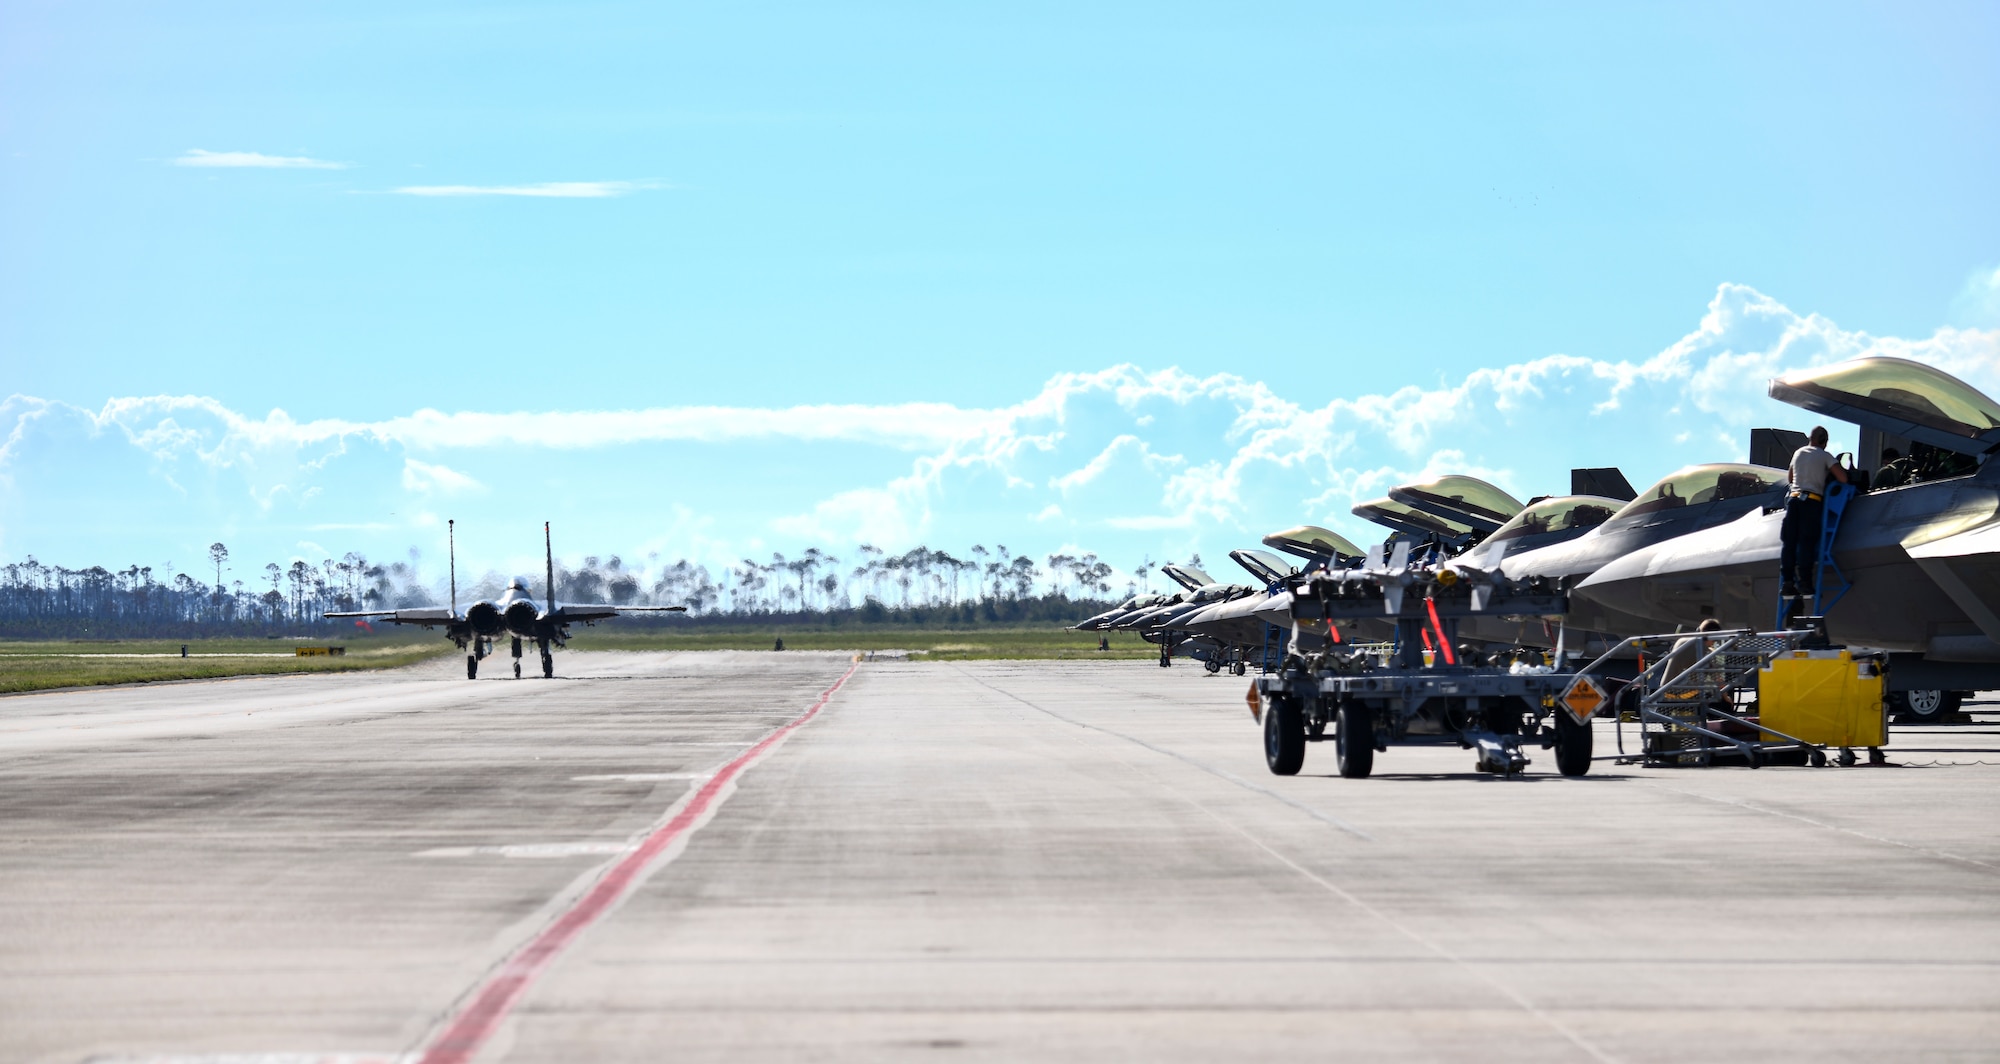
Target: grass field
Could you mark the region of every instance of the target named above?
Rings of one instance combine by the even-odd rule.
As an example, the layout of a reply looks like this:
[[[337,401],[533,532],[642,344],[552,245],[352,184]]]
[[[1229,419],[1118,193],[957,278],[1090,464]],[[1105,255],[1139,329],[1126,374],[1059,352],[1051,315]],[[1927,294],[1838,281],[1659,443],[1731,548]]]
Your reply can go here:
[[[189,656],[183,659],[179,640],[0,641],[0,694],[68,687],[286,673],[339,672],[397,667],[459,652],[438,633],[393,633],[364,638],[309,641],[250,639],[193,640],[186,644]],[[1142,660],[1157,656],[1158,648],[1126,632],[1111,635],[1109,651],[1098,650],[1098,636],[1054,627],[945,630],[867,626],[832,628],[694,628],[640,632],[607,625],[577,631],[569,644],[576,650],[770,650],[780,636],[790,650],[905,651],[918,660],[1024,659]],[[341,645],[347,650],[341,657],[296,657],[293,649],[298,645]],[[496,643],[496,652],[506,654],[505,640]]]
[[[275,673],[338,672],[397,667],[455,651],[442,637],[420,638],[399,633],[355,641],[299,641],[248,639],[195,640],[187,642],[188,658],[180,657],[182,642],[161,640],[0,641],[0,694],[65,687],[210,678]],[[294,647],[302,645],[344,645],[347,653],[338,657],[296,657]]]

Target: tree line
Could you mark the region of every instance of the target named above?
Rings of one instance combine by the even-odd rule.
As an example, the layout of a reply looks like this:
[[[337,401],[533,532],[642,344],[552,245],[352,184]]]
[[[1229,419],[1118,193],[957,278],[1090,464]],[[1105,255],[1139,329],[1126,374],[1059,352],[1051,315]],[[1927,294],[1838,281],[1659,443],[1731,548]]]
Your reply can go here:
[[[1150,561],[1135,568],[1116,594],[1113,568],[1093,554],[1049,554],[1039,561],[1001,546],[975,545],[960,554],[920,546],[898,553],[862,543],[846,561],[815,546],[792,558],[775,552],[768,561],[746,558],[718,570],[687,560],[635,567],[619,556],[587,556],[575,567],[557,563],[557,598],[563,602],[604,602],[616,605],[687,605],[689,613],[668,623],[872,623],[951,624],[1073,622],[1135,592],[1155,567]],[[123,638],[332,634],[349,631],[352,621],[324,619],[325,612],[444,606],[447,592],[440,574],[424,571],[415,547],[406,558],[382,564],[354,551],[313,564],[301,559],[249,568],[231,567],[231,549],[217,541],[196,573],[144,566],[67,568],[30,557],[0,567],[0,638]],[[500,595],[507,578],[493,570],[460,584],[458,607]],[[545,593],[538,573],[527,580],[538,601]]]

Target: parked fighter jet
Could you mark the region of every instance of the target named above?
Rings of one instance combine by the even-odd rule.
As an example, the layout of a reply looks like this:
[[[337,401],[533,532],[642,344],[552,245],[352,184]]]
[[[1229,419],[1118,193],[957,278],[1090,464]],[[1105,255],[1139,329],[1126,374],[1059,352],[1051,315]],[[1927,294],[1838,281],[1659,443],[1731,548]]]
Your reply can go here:
[[[1836,643],[1891,650],[1891,681],[1896,688],[1981,689],[2000,685],[2000,466],[1990,458],[2000,446],[2000,404],[1938,369],[1895,358],[1869,357],[1775,379],[1768,389],[1772,397],[1857,425],[1863,430],[1859,473],[1880,472],[1885,448],[1907,456],[1921,447],[1936,448],[1949,458],[1906,470],[1909,482],[1856,495],[1846,502],[1820,589],[1827,633]],[[1728,523],[1625,554],[1578,584],[1572,603],[1643,619],[1655,629],[1716,617],[1725,627],[1769,628],[1778,616],[1781,511],[1753,510]]]
[[[1256,586],[1207,605],[1177,620],[1174,628],[1215,643],[1218,653],[1204,659],[1211,673],[1228,665],[1238,675],[1245,673],[1247,662],[1254,656],[1261,660],[1269,657],[1273,649],[1282,654],[1286,640],[1284,635],[1273,636],[1271,623],[1258,616],[1258,611],[1268,609],[1282,600],[1284,620],[1289,621],[1289,585],[1301,569],[1266,551],[1233,549],[1229,555],[1255,579]]]
[[[1785,470],[1744,464],[1719,463],[1686,467],[1657,482],[1605,520],[1575,538],[1503,557],[1498,568],[1503,576],[1517,580],[1544,578],[1571,589],[1600,569],[1640,549],[1697,532],[1779,503],[1786,484]],[[1657,626],[1656,622],[1601,600],[1573,598],[1565,624],[1572,629],[1621,636],[1644,633]]]
[[[1150,593],[1134,596],[1119,605],[1084,620],[1073,626],[1071,630],[1084,631],[1104,631],[1116,627],[1118,621],[1164,605],[1173,596],[1163,593]]]
[[[544,609],[535,604],[524,581],[515,577],[498,599],[472,603],[461,615],[457,609],[455,571],[455,521],[449,523],[451,605],[448,609],[422,608],[386,611],[345,611],[324,613],[327,618],[375,618],[398,624],[416,624],[427,628],[444,627],[446,636],[462,650],[471,650],[467,657],[467,678],[476,678],[479,661],[491,653],[493,639],[511,633],[514,677],[521,677],[524,638],[538,646],[544,678],[553,676],[553,647],[566,645],[570,624],[588,624],[630,613],[661,612],[686,612],[686,606],[644,607],[585,604],[557,605],[554,596],[554,572],[549,527],[545,522],[545,552],[549,608]]]

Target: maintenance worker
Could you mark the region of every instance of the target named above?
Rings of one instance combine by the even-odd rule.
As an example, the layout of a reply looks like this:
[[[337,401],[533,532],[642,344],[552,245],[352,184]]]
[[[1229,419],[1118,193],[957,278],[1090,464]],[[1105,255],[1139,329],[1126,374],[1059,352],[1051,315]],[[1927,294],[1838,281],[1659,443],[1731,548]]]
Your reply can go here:
[[[1692,635],[1685,635],[1678,638],[1664,659],[1659,682],[1663,686],[1681,676],[1678,688],[1692,688],[1699,685],[1711,669],[1705,668],[1698,673],[1681,677],[1690,669],[1711,649],[1706,635],[1720,630],[1720,622],[1711,617],[1703,620]]]
[[[1797,450],[1791,460],[1788,474],[1789,488],[1781,530],[1781,595],[1788,598],[1800,597],[1802,587],[1816,585],[1820,563],[1820,543],[1824,517],[1824,499],[1829,475],[1843,483],[1847,482],[1846,472],[1826,449],[1830,437],[1824,426],[1815,426],[1810,432],[1808,445]]]

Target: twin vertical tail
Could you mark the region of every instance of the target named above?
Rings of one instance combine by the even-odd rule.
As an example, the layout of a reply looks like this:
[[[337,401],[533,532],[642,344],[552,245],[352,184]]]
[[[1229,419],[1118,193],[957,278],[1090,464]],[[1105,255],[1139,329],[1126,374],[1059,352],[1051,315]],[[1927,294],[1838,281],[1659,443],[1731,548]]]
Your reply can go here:
[[[451,615],[455,620],[458,616],[456,605],[455,559],[455,519],[448,521],[448,557],[450,592],[450,603]]]
[[[546,583],[547,595],[547,611],[552,614],[556,611],[556,594],[553,569],[552,546],[549,522],[544,523],[545,538]]]

